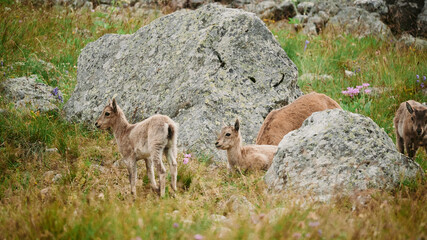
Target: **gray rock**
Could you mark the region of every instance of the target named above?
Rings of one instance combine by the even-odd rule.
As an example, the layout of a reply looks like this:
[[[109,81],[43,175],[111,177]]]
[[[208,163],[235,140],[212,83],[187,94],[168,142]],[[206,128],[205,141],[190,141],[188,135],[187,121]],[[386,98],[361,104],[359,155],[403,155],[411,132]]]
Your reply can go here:
[[[400,43],[401,43],[407,47],[410,47],[422,50],[426,50],[427,48],[427,40],[422,39],[420,38],[416,38],[408,34],[403,34],[399,40],[397,41]]]
[[[354,1],[354,3],[357,7],[362,8],[370,12],[376,12],[380,14],[380,15],[384,15],[388,14],[388,8],[386,4],[383,0],[358,0]]]
[[[292,18],[296,20],[298,24],[302,24],[307,22],[308,18],[308,16],[306,15],[297,15]]]
[[[315,4],[312,2],[302,2],[297,5],[297,9],[299,13],[303,14],[307,14],[310,13]]]
[[[305,35],[314,36],[318,34],[316,29],[316,25],[313,23],[312,22],[305,24],[305,25],[303,29],[303,32]]]
[[[355,72],[351,71],[345,70],[345,76],[348,77],[353,77],[357,74]]]
[[[52,181],[55,183],[61,180],[63,176],[61,175],[63,174],[57,174],[53,177]]]
[[[255,211],[255,208],[253,204],[247,200],[247,198],[243,196],[233,195],[220,207],[225,212],[233,212],[241,214],[247,214],[249,215]]]
[[[53,110],[57,110],[58,108],[56,104],[60,104],[62,97],[62,92],[58,90],[57,95],[53,96],[54,88],[45,84],[40,81],[36,75],[33,75],[29,77],[22,77],[18,78],[8,79],[1,84],[5,95],[10,101],[14,102],[15,106],[19,108],[23,108],[27,107],[35,111],[39,111],[43,112]],[[60,98],[57,96],[61,96]]]
[[[276,2],[269,0],[265,1],[263,1],[259,3],[254,3],[245,5],[242,9],[243,9],[246,11],[254,13],[259,17],[262,19],[271,19],[271,18],[273,14],[272,12],[276,9]]]
[[[86,0],[74,0],[73,3],[73,7],[76,8],[80,8],[84,6],[86,2]]]
[[[389,39],[394,38],[389,27],[382,22],[373,14],[363,9],[354,7],[348,7],[343,9],[335,16],[330,19],[327,26],[328,28],[330,27],[341,30],[348,34],[352,34],[359,37],[374,36],[383,39]]]
[[[312,17],[311,16],[308,20],[308,23],[312,23],[314,24],[316,28],[316,32],[319,33],[323,28],[324,30],[324,27],[325,23],[323,19],[317,15],[316,15]]]
[[[330,17],[329,14],[323,11],[319,11],[317,14],[323,21],[324,24],[328,22]]]
[[[279,149],[274,158],[272,165],[264,177],[270,189],[281,191],[285,189],[311,195],[319,201],[328,201],[335,195],[350,195],[355,191],[373,189],[394,190],[404,179],[413,180],[419,175],[425,176],[423,171],[417,163],[398,152],[393,142],[383,130],[369,118],[364,116],[337,109],[314,113],[305,120],[301,128],[287,134],[279,144]]]
[[[55,172],[51,170],[49,171],[48,171],[43,174],[43,178],[46,183],[51,183],[54,176],[55,176]]]
[[[156,20],[131,35],[122,35],[108,34],[89,44],[83,49],[78,60],[77,85],[74,92],[64,108],[68,120],[93,124],[110,97],[116,94],[118,103],[124,111],[130,122],[142,120],[141,110],[145,118],[156,113],[168,115],[180,125],[178,144],[186,149],[225,157],[224,153],[215,149],[216,131],[220,130],[222,120],[231,121],[238,116],[242,123],[242,134],[246,143],[253,142],[264,119],[271,109],[277,108],[295,100],[301,93],[297,85],[297,69],[262,21],[253,14],[235,9],[229,9],[211,4],[194,11],[179,11]]]
[[[341,9],[346,7],[348,4],[338,1],[322,1],[320,2],[316,2],[311,12],[310,11],[311,15],[314,15],[321,11],[325,12],[329,15],[331,16],[335,16]]]

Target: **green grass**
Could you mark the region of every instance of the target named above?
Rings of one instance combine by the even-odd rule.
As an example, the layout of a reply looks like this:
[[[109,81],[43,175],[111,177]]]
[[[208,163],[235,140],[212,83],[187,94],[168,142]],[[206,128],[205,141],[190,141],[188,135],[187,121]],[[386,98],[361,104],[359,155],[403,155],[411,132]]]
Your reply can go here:
[[[217,239],[219,234],[228,239],[419,239],[426,238],[427,212],[427,185],[423,182],[403,182],[395,192],[390,193],[378,191],[367,192],[370,198],[366,205],[358,205],[354,197],[336,198],[329,204],[314,203],[292,192],[285,198],[267,193],[262,172],[228,175],[225,164],[213,165],[209,156],[194,154],[188,165],[182,164],[183,153],[179,154],[178,192],[174,195],[167,186],[166,198],[160,199],[150,190],[144,164],[138,162],[137,200],[130,197],[127,169],[111,167],[120,157],[114,138],[107,132],[95,131],[80,124],[67,123],[60,112],[54,111],[42,113],[16,109],[0,95],[0,108],[8,110],[0,115],[0,239],[137,239],[193,239],[197,233],[208,239]],[[415,75],[427,75],[426,52],[398,47],[395,43],[368,38],[358,39],[351,36],[327,32],[312,38],[269,23],[270,28],[289,56],[298,67],[300,75],[307,73],[332,75],[332,79],[298,83],[304,92],[316,91],[327,94],[340,103],[344,109],[369,116],[395,140],[392,120],[399,103],[412,98],[423,103],[427,100],[416,81]],[[0,6],[0,60],[4,63],[0,67],[0,81],[10,78],[36,74],[44,83],[59,88],[68,100],[76,83],[77,60],[81,49],[88,43],[107,33],[132,33],[158,16],[134,17],[126,11],[118,12],[113,8],[105,12],[73,11],[56,8],[46,9],[14,4],[10,1],[1,1]],[[383,94],[367,95],[351,98],[342,95],[341,90],[368,82],[373,87],[386,88]],[[227,203],[234,196],[243,196],[254,205],[254,210],[249,214],[247,204],[241,210],[233,210]],[[415,160],[426,170],[426,152],[420,149]],[[60,181],[53,183],[48,171],[63,175]],[[212,213],[228,217],[225,222],[213,220]],[[343,70],[357,71],[356,77],[346,78]],[[304,52],[305,39],[311,41]],[[57,152],[46,152],[50,148],[58,148]]]

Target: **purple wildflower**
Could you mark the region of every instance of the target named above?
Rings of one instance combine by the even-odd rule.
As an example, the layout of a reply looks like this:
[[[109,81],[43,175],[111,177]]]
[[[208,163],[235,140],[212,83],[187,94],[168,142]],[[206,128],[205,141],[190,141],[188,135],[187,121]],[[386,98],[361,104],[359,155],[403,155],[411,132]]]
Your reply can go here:
[[[58,95],[58,99],[62,102],[63,102],[63,100],[62,96]]]
[[[360,86],[356,86],[357,90],[358,89],[364,88],[363,87],[361,84]]]
[[[417,84],[418,83],[421,81],[417,80]]]
[[[58,95],[58,87],[55,87],[55,88],[52,92],[53,95],[56,96]]]
[[[307,47],[310,42],[309,40],[306,40],[305,43],[304,51],[306,51]]]
[[[365,89],[365,91],[364,92],[368,94],[372,91],[369,89]]]
[[[179,226],[179,224],[178,223],[174,223],[173,226],[174,228],[178,228]]]
[[[197,235],[194,235],[194,239],[197,240],[201,240],[205,238],[201,235],[199,234],[195,234]]]
[[[318,233],[321,237],[322,233],[322,230],[320,229],[319,228]]]
[[[183,164],[187,164],[189,162],[189,158],[184,158],[183,160]]]
[[[3,61],[1,61],[1,65],[3,68],[4,64]]]
[[[185,154],[184,157],[187,158],[191,158],[191,154]]]
[[[416,78],[419,79],[419,75],[417,73]]]
[[[423,88],[425,87],[424,83],[421,83],[420,87],[421,85],[421,88]]]
[[[426,79],[426,76],[423,76],[423,81],[427,80]]]

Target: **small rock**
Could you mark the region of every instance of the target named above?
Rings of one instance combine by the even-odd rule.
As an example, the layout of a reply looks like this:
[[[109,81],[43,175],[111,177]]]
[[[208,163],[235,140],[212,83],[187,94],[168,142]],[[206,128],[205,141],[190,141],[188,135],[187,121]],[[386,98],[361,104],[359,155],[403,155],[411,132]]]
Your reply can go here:
[[[345,76],[347,77],[351,77],[355,76],[355,73],[352,71],[345,70]]]
[[[226,201],[223,208],[225,208],[224,210],[233,212],[248,213],[252,213],[255,209],[254,205],[252,203],[248,201],[246,197],[242,196],[232,195],[227,202]]]
[[[45,188],[41,190],[40,189],[40,193],[42,200],[46,198],[47,197],[49,193],[51,188],[50,187],[46,187],[48,188]]]
[[[318,34],[316,29],[316,25],[314,23],[310,22],[311,23],[308,23],[304,26],[303,33],[309,36],[316,36]]]
[[[306,14],[310,13],[313,7],[314,7],[314,3],[312,2],[302,2],[297,5],[298,12],[302,14]]]
[[[43,174],[43,178],[46,183],[51,183],[53,178],[55,175],[54,171],[50,170],[52,171],[48,171]]]
[[[427,49],[427,40],[422,39],[420,38],[416,38],[410,35],[405,33],[401,37],[398,41],[399,43],[403,44],[407,47],[410,47],[415,48],[420,50],[424,50]]]
[[[55,183],[62,179],[62,174],[56,174],[52,180],[54,183]]]
[[[105,196],[104,197],[104,193],[100,193],[98,196],[99,199],[104,200]]]
[[[58,149],[56,148],[48,148],[44,151],[50,153],[54,152],[58,152]]]

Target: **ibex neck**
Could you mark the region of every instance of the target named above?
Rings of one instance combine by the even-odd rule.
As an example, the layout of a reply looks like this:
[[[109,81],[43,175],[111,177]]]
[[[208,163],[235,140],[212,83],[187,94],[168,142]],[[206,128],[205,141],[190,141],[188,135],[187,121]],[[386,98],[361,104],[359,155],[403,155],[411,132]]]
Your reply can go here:
[[[121,137],[125,134],[127,129],[130,125],[127,120],[123,113],[120,113],[120,117],[118,117],[113,127],[112,127],[114,135],[116,139],[121,139]]]
[[[228,149],[227,150],[227,155],[230,165],[234,166],[238,164],[240,161],[242,157],[241,148],[242,148],[241,143],[240,141],[239,143]]]

